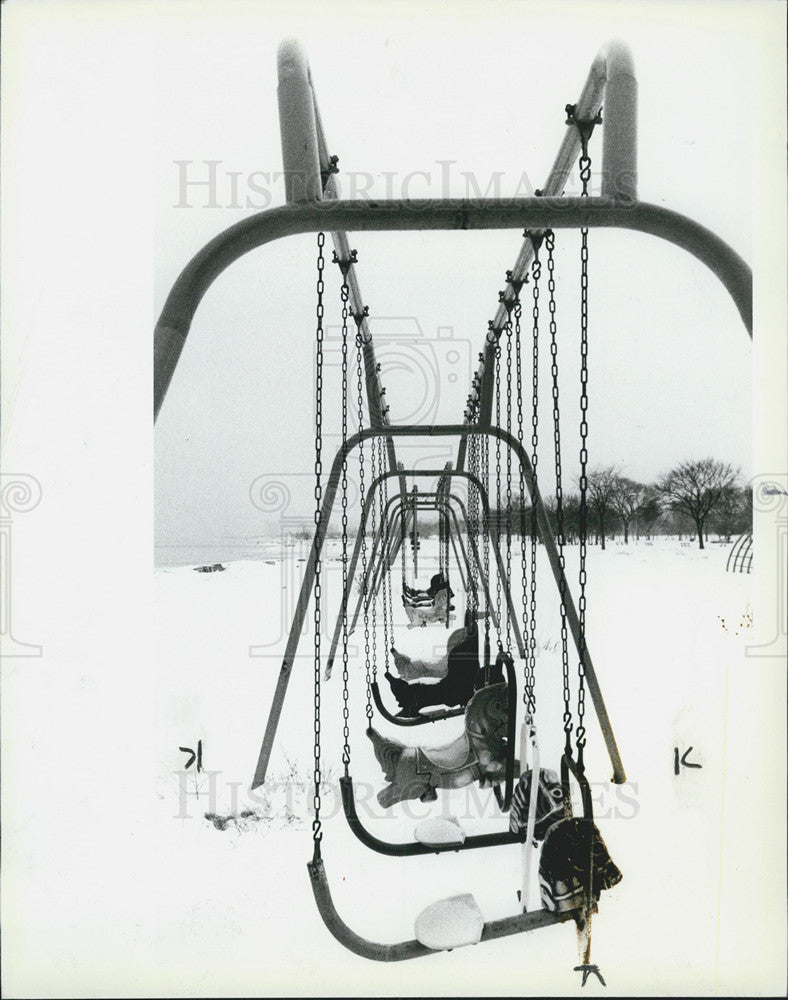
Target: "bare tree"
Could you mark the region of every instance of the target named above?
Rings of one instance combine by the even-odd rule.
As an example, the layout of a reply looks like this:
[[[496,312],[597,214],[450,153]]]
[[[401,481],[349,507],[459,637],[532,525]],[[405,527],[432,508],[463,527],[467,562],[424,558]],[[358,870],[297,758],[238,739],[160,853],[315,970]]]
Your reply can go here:
[[[599,467],[587,473],[587,503],[596,516],[599,535],[601,539],[601,548],[605,549],[606,524],[614,512],[613,499],[619,478],[614,466]]]
[[[648,540],[653,532],[663,514],[660,504],[660,498],[656,488],[650,485],[645,488],[644,497],[638,508],[636,515],[638,525],[642,526]]]
[[[745,487],[739,488],[732,486],[725,491],[719,503],[709,519],[709,526],[719,534],[724,535],[727,541],[731,540],[732,535],[738,535],[748,530],[752,530],[752,487]]]
[[[708,458],[698,461],[689,461],[681,463],[659,480],[657,484],[665,508],[686,515],[694,522],[698,535],[700,549],[704,549],[704,531],[707,518],[727,497],[730,489],[735,485],[739,470],[728,464]]]
[[[629,528],[633,519],[637,514],[646,497],[646,486],[626,477],[616,476],[610,501],[610,506],[620,519],[623,527],[625,545],[629,540]]]

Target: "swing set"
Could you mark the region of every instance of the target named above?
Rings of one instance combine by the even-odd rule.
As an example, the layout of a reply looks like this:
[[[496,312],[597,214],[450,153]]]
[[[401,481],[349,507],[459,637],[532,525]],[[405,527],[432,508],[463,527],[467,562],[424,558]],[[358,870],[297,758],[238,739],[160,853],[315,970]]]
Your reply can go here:
[[[317,232],[315,480],[315,533],[251,787],[262,785],[310,604],[313,609],[314,808],[312,857],[308,869],[317,906],[328,930],[351,952],[378,961],[404,960],[575,920],[583,969],[590,961],[590,927],[601,893],[622,879],[596,828],[584,756],[586,692],[596,716],[617,784],[626,776],[586,639],[588,436],[588,269],[590,228],[617,227],[651,233],[692,253],[720,278],[752,335],[752,275],[746,263],[716,235],[675,211],[638,201],[636,187],[636,83],[630,51],[620,42],[609,43],[597,56],[576,105],[567,105],[566,132],[544,187],[534,198],[368,202],[339,200],[336,187],[337,157],[330,155],[306,58],[296,41],[280,45],[278,94],[287,204],[246,219],[224,231],[198,253],[178,278],[165,305],[155,333],[155,416],[162,404],[198,305],[209,285],[234,261],[252,249],[290,234]],[[505,229],[524,228],[523,242],[489,323],[461,422],[433,426],[392,423],[348,231]],[[515,914],[486,922],[472,894],[434,902],[416,918],[414,939],[390,944],[371,942],[348,927],[335,908],[322,855],[322,685],[330,679],[337,656],[341,661],[343,731],[341,796],[348,827],[365,846],[383,855],[407,857],[517,844],[522,867]],[[412,842],[385,842],[364,826],[358,814],[351,771],[349,637],[362,622],[367,738],[387,783],[377,798],[387,808],[412,798],[434,802],[439,791],[473,784],[492,789],[507,827],[469,835],[454,821],[434,818],[416,826]],[[580,229],[580,478],[578,602],[575,606],[566,573],[555,255],[557,229]],[[556,584],[559,605],[564,744],[557,770],[542,768],[536,722],[537,564],[545,558]],[[323,435],[326,231],[330,231],[341,280],[341,445],[324,477]],[[338,493],[342,520],[342,599],[323,667],[323,545]],[[549,352],[555,516],[554,529],[539,491],[540,351]],[[398,557],[401,563],[401,602],[409,628],[444,629],[446,653],[430,659],[413,659],[396,647],[393,574]],[[404,468],[395,451],[403,439],[437,438],[456,441],[456,459],[441,468]],[[462,730],[440,748],[407,744],[376,729],[375,714],[388,726],[410,728],[463,718]],[[437,515],[437,569],[428,588],[418,586],[421,516]],[[600,196],[590,195],[590,142],[605,101]],[[360,521],[351,553],[348,520],[348,458],[358,460]],[[540,907],[529,909],[533,848],[539,848]],[[583,193],[577,198],[562,194],[578,159]],[[541,329],[545,296],[550,330],[546,348]],[[530,361],[530,402],[522,372]],[[527,293],[529,322],[522,321]],[[581,811],[573,812],[573,789]]]

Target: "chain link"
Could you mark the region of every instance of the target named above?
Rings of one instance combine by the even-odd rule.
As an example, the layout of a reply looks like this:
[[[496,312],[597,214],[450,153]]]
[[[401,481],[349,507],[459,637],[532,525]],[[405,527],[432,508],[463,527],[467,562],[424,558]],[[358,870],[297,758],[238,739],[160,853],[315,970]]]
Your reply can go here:
[[[481,513],[483,530],[483,556],[484,574],[486,589],[489,594],[490,568],[489,507],[489,438],[487,434],[482,434],[480,440],[481,480],[483,484],[485,493],[488,499],[486,514],[482,505]],[[485,617],[485,635],[488,647],[489,645],[490,619],[489,608],[487,608],[488,613]]]
[[[314,519],[317,535],[322,531],[322,416],[324,313],[323,298],[324,294],[325,234],[321,232],[317,238],[317,252],[316,361],[315,457],[314,471],[315,475],[315,510]],[[314,816],[312,827],[315,860],[319,860],[322,835],[320,815],[321,803],[321,689],[320,667],[321,661],[321,558],[318,553],[315,562],[314,607],[314,780],[313,806]]]
[[[512,452],[511,447],[507,445],[506,454],[506,530],[505,563],[505,577],[508,583],[511,581],[512,484]],[[506,365],[507,369],[506,390],[506,432],[511,436],[512,424],[512,323],[506,323]],[[507,613],[505,632],[505,646],[507,651],[511,650],[511,621]]]
[[[362,528],[362,524],[365,520],[366,502],[364,443],[362,438],[359,442],[359,494],[362,568],[361,578],[363,590],[362,597],[364,604],[365,634],[366,715],[369,722],[372,720],[370,663],[366,611],[368,596],[368,553],[366,527]],[[359,322],[356,339],[357,364],[356,365],[358,428],[359,436],[364,430],[363,412],[363,341]],[[372,513],[372,532],[373,538],[375,533],[374,520],[374,503]],[[371,448],[373,459],[375,446],[373,441]],[[374,464],[373,462],[372,480],[374,481]]]
[[[559,582],[561,637],[561,653],[564,711],[563,724],[565,735],[565,751],[571,753],[572,716],[566,607],[565,550],[565,530],[564,521],[560,424],[556,303],[555,261],[554,256],[555,242],[554,233],[549,229],[544,235],[547,256],[551,368],[553,431],[555,466],[556,523],[558,555],[562,573]]]
[[[342,351],[341,356],[342,386],[341,390],[343,459],[341,471],[342,551],[342,592],[344,597],[347,591],[348,575],[348,469],[347,456],[344,452],[347,442],[348,420],[348,347],[349,287],[347,280],[347,272],[343,270],[343,279],[341,287],[342,317]],[[350,753],[349,740],[349,669],[347,601],[343,600],[342,615],[342,654],[343,704],[342,708],[343,724],[343,748],[342,759],[345,770],[345,777],[349,776]]]
[[[385,558],[383,580],[384,614],[384,638],[385,648],[384,652],[386,671],[390,664],[389,660],[390,648],[393,643],[393,633],[394,623],[392,597],[392,587],[390,575],[390,565],[387,565],[389,552],[387,548],[384,554]],[[382,527],[389,500],[388,481],[386,477],[383,481],[383,488],[380,500],[380,522]],[[386,446],[382,437],[378,439],[379,457],[379,467],[382,471],[386,465]],[[391,643],[389,639],[389,628],[391,637]]]
[[[521,573],[522,607],[522,634],[525,656],[524,661],[524,676],[527,678],[527,586],[527,561],[524,520],[525,480],[521,461],[518,463],[518,484],[520,496],[519,526],[521,553],[520,565]],[[522,308],[519,290],[515,296],[513,308],[514,322],[516,382],[517,408],[517,440],[522,443],[523,438],[522,371],[521,326]],[[523,700],[526,704],[526,683],[523,690]]]
[[[533,288],[532,311],[532,392],[531,439],[532,493],[536,496],[538,484],[539,372],[540,281],[542,268],[539,256],[540,240],[533,237],[534,259],[532,267]],[[529,649],[524,696],[532,720],[535,713],[536,704],[535,696],[536,656],[537,647],[536,630],[536,609],[537,529],[536,506],[532,498],[530,525],[530,586],[529,615]]]
[[[588,262],[588,228],[584,226],[581,230],[581,380],[580,408],[581,413],[580,432],[581,443],[580,452],[580,482],[579,597],[578,608],[579,626],[578,695],[576,740],[578,763],[582,768],[586,734],[584,723],[585,699],[585,669],[586,647],[585,633],[586,615],[586,595],[585,591],[587,579],[586,562],[587,536],[587,494],[588,480],[587,476],[588,454],[587,446],[588,432]],[[585,152],[580,159],[582,195],[588,198],[591,160]]]
[[[501,499],[501,438],[496,435],[495,448],[496,478],[496,542],[499,546],[502,522]],[[496,426],[500,429],[501,413],[500,372],[500,363],[501,351],[500,344],[496,342],[495,349],[495,418]],[[502,635],[503,637],[502,612],[502,584],[500,572],[496,571],[496,616],[498,624],[498,649],[503,650]]]
[[[469,487],[470,493],[469,501],[470,531],[477,554],[480,534],[480,498],[477,482],[479,478],[480,464],[479,453],[480,449],[479,434],[474,434],[470,436],[469,447],[470,471],[475,480]],[[472,590],[474,597],[474,607],[478,609],[480,597],[479,592],[480,575],[476,558],[471,560]]]
[[[387,490],[387,480],[383,478],[377,497],[379,516],[381,553],[380,551],[381,569],[382,613],[383,629],[383,651],[385,671],[389,671],[389,629],[387,587],[390,583],[390,567],[388,559],[390,541],[385,517]],[[385,469],[385,451],[382,438],[378,438],[375,443],[373,450],[377,450],[379,458],[378,464],[381,475]],[[377,680],[377,664],[372,667]]]
[[[371,594],[367,591],[364,595],[364,599],[369,602],[371,616],[367,616],[365,607],[364,630],[365,660],[366,694],[366,714],[369,726],[372,722],[373,713],[371,698],[371,679],[376,670],[377,658],[377,594]],[[374,440],[371,447],[370,464],[371,483],[375,482],[378,476],[377,461],[377,450]],[[374,501],[371,506],[371,526],[373,540],[376,536],[377,526],[376,505]],[[370,635],[371,637],[371,655],[370,652]]]

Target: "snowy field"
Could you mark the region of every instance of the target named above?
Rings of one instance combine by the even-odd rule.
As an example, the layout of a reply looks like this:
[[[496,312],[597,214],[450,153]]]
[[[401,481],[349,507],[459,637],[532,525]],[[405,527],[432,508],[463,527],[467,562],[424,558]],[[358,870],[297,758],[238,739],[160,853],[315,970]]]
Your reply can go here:
[[[258,561],[228,561],[225,572],[197,573],[190,566],[159,569],[155,578],[158,690],[155,838],[168,867],[156,904],[157,983],[164,995],[573,995],[581,991],[574,926],[570,923],[392,966],[369,962],[343,949],[324,927],[314,904],[306,868],[312,850],[308,801],[313,735],[311,632],[305,629],[282,715],[266,787],[249,790],[307,553],[305,542],[288,549],[273,541]],[[602,897],[593,929],[592,960],[606,979],[606,991],[592,975],[582,992],[591,995],[758,995],[767,915],[782,913],[781,887],[758,859],[780,858],[781,845],[770,842],[769,814],[778,815],[762,779],[766,763],[753,723],[763,708],[748,677],[776,666],[745,655],[752,636],[751,577],[724,572],[729,547],[660,539],[588,548],[588,641],[627,773],[627,785],[610,785],[610,767],[589,702],[587,769],[594,793],[596,822],[624,880]],[[353,838],[341,811],[336,782],[341,772],[341,674],[340,663],[323,690],[323,855],[337,911],[357,933],[378,942],[412,939],[415,916],[431,901],[472,891],[487,920],[514,914],[521,859],[519,846],[401,859],[375,854]],[[472,788],[440,793],[436,803],[413,802],[383,811],[374,796],[385,783],[364,733],[364,668],[357,634],[351,638],[351,767],[362,817],[371,831],[388,840],[408,840],[418,819],[455,815],[469,833],[506,828],[490,792]],[[548,568],[539,563],[537,709],[542,765],[557,770],[562,740],[558,601]],[[412,655],[437,651],[447,635],[439,626],[407,631],[394,575],[396,645]],[[462,717],[414,730],[397,729],[377,717],[376,728],[407,743],[445,744],[461,733]],[[328,542],[325,556],[329,580],[324,645],[334,625],[340,575],[338,543]],[[701,766],[673,774],[676,748]],[[184,766],[201,739],[203,773]],[[576,581],[576,548],[567,550],[568,578]],[[425,584],[432,569],[426,558],[419,569]],[[454,575],[458,615],[465,604]]]

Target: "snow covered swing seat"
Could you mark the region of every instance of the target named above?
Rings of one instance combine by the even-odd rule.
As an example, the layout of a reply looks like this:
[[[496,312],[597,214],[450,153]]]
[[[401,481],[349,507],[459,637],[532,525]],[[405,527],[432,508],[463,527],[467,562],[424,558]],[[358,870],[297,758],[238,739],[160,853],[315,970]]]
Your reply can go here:
[[[426,907],[416,919],[415,928],[416,939],[423,945],[432,950],[451,950],[457,947],[477,944],[481,940],[484,927],[484,918],[473,896],[466,893],[438,901]]]
[[[416,841],[429,846],[462,845],[465,841],[466,835],[455,818],[437,817],[420,822],[414,829],[414,836]]]

